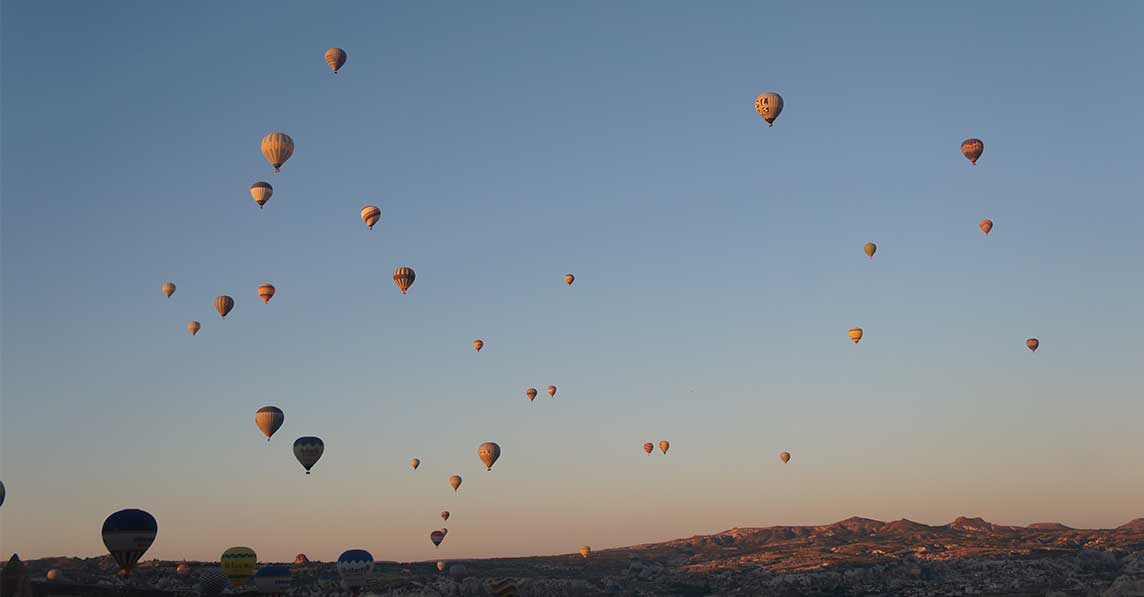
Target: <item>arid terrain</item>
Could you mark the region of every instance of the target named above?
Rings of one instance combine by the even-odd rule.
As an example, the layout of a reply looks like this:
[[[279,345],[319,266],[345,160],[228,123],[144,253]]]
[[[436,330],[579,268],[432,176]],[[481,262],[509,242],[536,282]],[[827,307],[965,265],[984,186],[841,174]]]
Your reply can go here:
[[[959,518],[946,525],[930,526],[906,520],[885,522],[855,517],[827,525],[742,528],[661,543],[595,551],[586,560],[577,555],[449,561],[445,572],[438,572],[435,562],[378,562],[369,589],[377,595],[681,595],[685,596],[808,595],[1071,595],[1144,596],[1144,517],[1113,529],[1081,530],[1050,522],[1020,527],[996,525],[978,518]],[[110,557],[91,558],[48,558],[24,563],[35,594],[104,594],[116,586],[115,565]],[[198,573],[215,563],[191,563],[194,571],[187,579],[175,575],[176,562],[142,562],[133,582],[141,594],[194,593]],[[292,595],[340,595],[334,563],[307,562],[294,565]],[[43,580],[52,567],[62,572],[61,582],[50,583]],[[11,570],[5,570],[5,596],[13,589]]]

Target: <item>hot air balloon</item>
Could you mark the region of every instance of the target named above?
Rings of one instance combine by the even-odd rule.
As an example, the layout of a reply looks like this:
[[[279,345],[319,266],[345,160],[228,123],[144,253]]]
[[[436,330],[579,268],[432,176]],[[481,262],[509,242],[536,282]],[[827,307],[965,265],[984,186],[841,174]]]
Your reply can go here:
[[[850,329],[848,333],[849,338],[856,344],[859,342],[863,335],[863,331],[862,328],[856,327]]]
[[[573,283],[575,279],[574,275],[570,273],[569,273],[564,276],[564,279],[567,285],[571,286]]]
[[[773,92],[766,92],[756,97],[755,104],[756,111],[772,128],[774,120],[778,117],[782,110],[784,105],[782,97],[778,94]]]
[[[294,565],[305,565],[311,563],[307,556],[303,553],[298,553],[293,561]]]
[[[57,569],[53,568],[48,571],[46,575],[46,580],[50,582],[55,582],[61,580],[63,574]]]
[[[398,267],[393,274],[394,281],[401,290],[404,295],[414,282],[416,276],[414,270],[408,267]]]
[[[202,594],[211,596],[221,594],[225,589],[228,583],[228,579],[224,573],[220,568],[211,568],[199,575],[199,585]]]
[[[864,251],[867,256],[872,259],[877,249],[876,243],[869,242],[864,245]]]
[[[306,471],[306,474],[310,474],[310,469],[315,465],[322,455],[324,451],[324,443],[320,438],[309,436],[297,438],[293,445],[293,451],[296,458],[302,465]]]
[[[192,321],[187,324],[188,330],[193,334],[191,335],[196,335],[201,328],[201,324],[197,321]]]
[[[526,391],[526,395],[531,402],[535,399],[538,393],[535,388],[528,388]]]
[[[269,565],[258,569],[253,578],[254,584],[259,594],[270,595],[285,595],[290,588],[292,580],[292,575],[290,567],[279,565]]]
[[[228,313],[233,309],[235,303],[232,297],[225,295],[221,295],[215,298],[215,308],[222,318],[225,318]]]
[[[501,452],[499,445],[493,442],[484,442],[478,448],[478,455],[480,459],[486,466],[488,471],[491,471],[491,468],[500,456]]]
[[[157,534],[157,522],[150,513],[137,509],[124,509],[111,514],[105,521],[102,528],[102,538],[106,547],[119,566],[123,574],[129,576],[139,560],[152,544]]]
[[[650,455],[654,450],[654,444],[650,442],[648,442],[643,444],[643,448],[645,452],[646,453]]]
[[[449,478],[449,484],[456,492],[458,489],[462,482],[462,477],[458,475],[454,475]]]
[[[988,219],[983,219],[979,224],[980,229],[987,235],[989,234],[993,226],[993,222]]]
[[[431,531],[430,538],[435,546],[439,546],[445,537],[445,533],[439,530]]]
[[[346,62],[348,56],[342,48],[329,48],[325,53],[325,60],[336,75],[338,71]]]
[[[421,461],[417,458],[411,458],[410,463],[411,467],[415,470],[419,467]]]
[[[270,299],[274,296],[276,290],[274,286],[270,284],[263,284],[259,286],[258,292],[259,296],[263,299],[264,303],[268,303]]]
[[[659,448],[661,449],[662,453],[666,454],[670,446],[670,443],[666,440],[661,440],[659,443]]]
[[[265,406],[256,411],[256,424],[266,437],[268,442],[273,434],[281,427],[284,422],[284,412],[276,406]]]
[[[479,339],[473,341],[473,345],[474,349],[478,352],[483,348],[484,344],[483,340]]]
[[[442,572],[445,570],[446,565],[444,561],[438,561],[437,564],[437,569]]]
[[[168,298],[173,295],[176,290],[176,284],[169,282],[165,282],[162,286],[162,291]]]
[[[254,550],[248,547],[239,546],[227,549],[220,557],[220,562],[222,570],[233,588],[238,588],[245,584],[255,573],[257,565],[257,556]]]
[[[185,577],[189,576],[192,571],[190,565],[185,562],[179,564],[176,568],[176,574],[181,577]]]
[[[781,452],[779,456],[781,461],[785,463],[789,462],[791,456],[789,452]]]
[[[261,209],[264,205],[273,196],[273,188],[268,182],[260,181],[251,185],[250,190],[251,197]]]
[[[1035,352],[1039,346],[1039,340],[1035,338],[1030,338],[1026,340],[1026,345],[1031,351]]]
[[[278,132],[274,132],[266,135],[261,143],[261,151],[270,164],[274,166],[275,172],[279,172],[281,167],[292,155],[294,151],[295,145],[291,137],[284,133]]]
[[[361,209],[360,215],[363,222],[367,224],[368,228],[371,230],[380,219],[381,215],[381,210],[377,206],[367,205]]]
[[[580,547],[579,552],[582,558],[587,558],[591,552],[591,548],[586,545]]]
[[[374,558],[369,552],[361,549],[353,549],[342,552],[337,561],[337,570],[345,587],[355,591],[368,584],[374,565]]]
[[[961,147],[962,154],[974,165],[983,152],[983,142],[979,139],[971,138],[962,142]]]
[[[547,387],[547,392],[550,397],[554,397],[557,390],[556,386],[552,385],[551,385]]]
[[[450,512],[446,511],[441,511],[440,515],[443,521],[447,521],[448,520],[450,516]]]

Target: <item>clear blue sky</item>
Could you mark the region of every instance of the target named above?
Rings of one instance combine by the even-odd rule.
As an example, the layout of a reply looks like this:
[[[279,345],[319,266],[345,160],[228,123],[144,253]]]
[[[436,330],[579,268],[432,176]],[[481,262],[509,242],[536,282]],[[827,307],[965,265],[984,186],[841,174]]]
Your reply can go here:
[[[751,2],[413,3],[114,3],[13,1],[2,4],[2,335],[0,475],[9,492],[0,514],[0,556],[99,555],[101,522],[113,510],[137,506],[155,514],[161,531],[148,557],[213,559],[231,545],[250,545],[267,561],[305,553],[323,560],[358,546],[385,560],[572,552],[585,542],[598,549],[756,525],[823,523],[853,515],[943,523],[963,513],[1014,525],[1051,519],[1075,526],[1112,527],[1144,513],[1142,227],[1141,5],[1133,3],[834,3],[815,6]],[[277,175],[259,153],[261,136],[276,129],[293,135],[298,150]],[[325,438],[326,455],[306,477],[289,446],[302,434]],[[783,94],[786,110],[769,130],[753,110],[754,96],[769,89]],[[266,403],[284,408],[287,423],[267,446],[252,418]],[[482,470],[475,447],[493,439],[504,451],[492,473]],[[964,138],[982,137],[986,151],[975,168],[958,153]],[[247,190],[258,179],[274,184],[274,198],[259,212]],[[330,45],[347,49],[349,63],[334,77],[322,58]],[[443,508],[454,513],[440,551],[428,541]],[[382,222],[369,233],[357,214],[369,202],[383,208]],[[402,264],[419,276],[406,297],[390,281]],[[213,312],[212,299],[226,292],[238,305],[224,322]],[[671,440],[669,455],[643,455],[643,441]],[[551,384],[560,392],[528,403],[523,390]],[[268,306],[256,297],[263,281],[279,288]],[[845,335],[857,324],[867,335],[857,347]],[[455,472],[466,479],[456,495],[445,482]],[[867,240],[880,246],[873,262],[861,253]],[[996,222],[989,238],[977,229],[982,217]],[[168,279],[179,287],[170,301],[159,290]],[[196,338],[184,329],[191,318],[204,324]],[[1042,340],[1036,355],[1023,346],[1030,335]]]

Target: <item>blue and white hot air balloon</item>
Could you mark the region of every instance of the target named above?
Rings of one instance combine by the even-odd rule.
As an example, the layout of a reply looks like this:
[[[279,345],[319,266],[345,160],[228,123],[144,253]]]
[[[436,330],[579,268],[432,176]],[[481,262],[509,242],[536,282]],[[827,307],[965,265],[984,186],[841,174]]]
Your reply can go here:
[[[337,561],[337,569],[345,587],[352,590],[359,589],[367,584],[374,566],[374,557],[366,550],[354,549],[343,552]]]
[[[157,533],[157,523],[154,517],[146,511],[135,509],[125,509],[111,514],[105,521],[102,528],[102,538],[106,547],[125,575],[129,575],[139,560],[155,540]]]
[[[283,595],[289,590],[292,580],[290,567],[278,565],[272,565],[260,568],[256,573],[253,578],[255,586],[260,594],[269,595]]]

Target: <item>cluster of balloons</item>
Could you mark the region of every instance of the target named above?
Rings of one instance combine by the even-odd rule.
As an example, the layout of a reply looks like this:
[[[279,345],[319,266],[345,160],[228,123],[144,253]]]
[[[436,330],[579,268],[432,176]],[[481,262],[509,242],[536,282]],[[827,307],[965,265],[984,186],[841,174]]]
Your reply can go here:
[[[666,440],[661,440],[658,445],[662,453],[666,454],[671,444]],[[644,452],[650,455],[654,451],[655,445],[650,442],[643,443]]]

